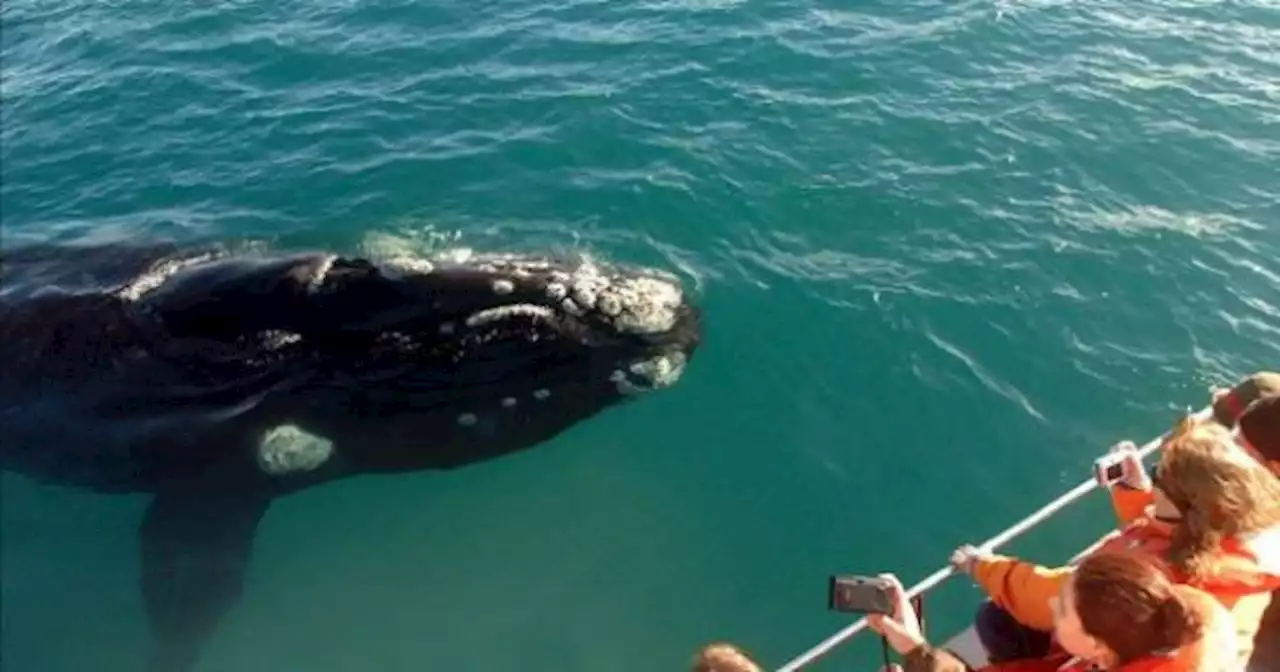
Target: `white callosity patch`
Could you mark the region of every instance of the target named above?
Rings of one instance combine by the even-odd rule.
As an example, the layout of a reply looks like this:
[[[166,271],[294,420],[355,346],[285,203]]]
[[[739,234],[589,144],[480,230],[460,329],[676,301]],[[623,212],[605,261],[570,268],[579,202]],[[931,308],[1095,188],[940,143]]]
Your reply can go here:
[[[620,331],[634,333],[658,333],[670,330],[676,323],[678,309],[683,301],[683,292],[677,283],[656,277],[644,276],[606,276],[595,263],[585,262],[569,278],[567,296],[561,300],[561,307],[570,315],[580,315],[587,311],[597,311],[610,321]],[[559,292],[548,285],[548,295],[554,299]]]
[[[384,261],[383,266],[388,275],[425,275],[434,272],[434,265],[428,260],[406,255],[398,255]]]
[[[538,389],[533,392],[534,399],[543,400],[549,398],[551,392],[547,389],[543,388],[542,389]]]
[[[617,372],[609,378],[616,383],[620,392],[627,393],[645,392],[672,386],[680,379],[687,364],[687,355],[678,351],[674,351],[632,363],[629,367],[630,376],[623,374],[620,380]]]
[[[422,348],[422,344],[411,335],[397,331],[381,332],[376,339],[377,343],[403,351],[418,350]]]
[[[610,279],[602,274],[599,268],[593,263],[588,262],[581,265],[573,274],[571,282],[570,291],[571,296],[576,305],[585,310],[594,310],[598,295],[610,285]]]
[[[561,305],[565,312],[571,315],[576,316],[584,315],[586,311],[582,308],[571,298],[566,298]]]
[[[479,326],[509,319],[515,316],[524,316],[554,324],[557,318],[555,311],[546,307],[533,304],[514,304],[486,309],[473,314],[467,318],[466,322],[468,326],[473,328]]]
[[[117,295],[122,299],[129,301],[136,301],[149,292],[160,286],[173,275],[184,268],[211,260],[216,256],[212,252],[187,258],[165,260],[154,266],[148,271],[135,279],[119,291]]]
[[[468,412],[458,415],[457,420],[458,424],[465,426],[474,426],[478,420],[476,415]]]
[[[513,397],[504,397],[501,402],[502,407],[507,408],[511,408],[517,406],[517,400]]]
[[[295,332],[280,330],[266,330],[261,333],[262,342],[264,346],[270,349],[277,349],[287,345],[302,341],[302,336]]]
[[[260,441],[257,453],[257,460],[261,469],[272,475],[282,475],[302,471],[310,471],[322,466],[333,454],[333,443],[326,438],[309,433],[294,425],[282,425],[265,432]]]
[[[618,297],[611,293],[607,293],[599,297],[597,304],[597,308],[600,312],[609,317],[617,317],[622,311],[622,307]]]
[[[463,264],[468,262],[474,254],[473,249],[465,248],[456,248],[444,251],[439,254],[439,258],[447,262],[451,262],[457,264]]]
[[[322,289],[324,281],[338,258],[336,255],[326,255],[321,261],[314,274],[311,278],[308,284],[308,292],[315,293]]]
[[[573,300],[580,306],[587,309],[590,309],[595,307],[598,294],[595,288],[584,283],[580,283],[573,288]]]
[[[621,278],[610,285],[600,297],[601,303],[606,300],[617,303],[617,313],[611,316],[615,325],[620,331],[636,333],[658,333],[670,330],[676,324],[677,312],[683,301],[682,292],[678,285],[660,279],[648,277]]]
[[[474,256],[474,260],[482,269],[494,272],[505,272],[517,277],[526,277],[551,270],[552,264],[548,259],[535,258],[512,254],[483,254]]]
[[[546,275],[552,271],[553,263],[547,259],[511,254],[478,254],[466,248],[439,251],[432,257],[440,266],[457,266],[464,265],[472,269],[501,277],[495,283],[494,290],[500,294],[508,293],[497,283],[512,283],[517,280]],[[509,288],[514,289],[513,283]]]
[[[678,279],[653,272],[636,275],[616,272],[589,259],[583,259],[571,270],[550,260],[529,258],[512,255],[470,255],[458,249],[435,258],[442,263],[468,263],[471,267],[496,276],[490,280],[494,293],[500,296],[512,294],[521,278],[538,277],[543,283],[548,305],[521,303],[494,307],[478,311],[466,319],[466,324],[475,327],[517,317],[533,318],[553,327],[563,327],[565,317],[580,318],[590,314],[623,333],[650,334],[668,331],[675,326],[684,298]],[[441,334],[450,334],[447,327],[441,329]]]

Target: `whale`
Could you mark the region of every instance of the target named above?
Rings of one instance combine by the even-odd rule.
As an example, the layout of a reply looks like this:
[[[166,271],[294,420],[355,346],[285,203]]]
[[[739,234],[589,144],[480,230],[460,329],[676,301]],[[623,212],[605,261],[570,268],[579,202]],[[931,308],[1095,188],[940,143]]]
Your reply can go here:
[[[129,241],[89,243],[33,243],[0,251],[0,468],[42,483],[100,493],[150,495],[138,528],[141,595],[151,642],[145,656],[150,672],[186,672],[196,666],[211,634],[241,599],[257,530],[273,500],[342,479],[461,468],[538,446],[604,411],[669,388],[680,380],[702,341],[701,313],[678,276],[663,270],[569,254],[506,253],[349,254],[321,249],[279,250],[266,246]]]

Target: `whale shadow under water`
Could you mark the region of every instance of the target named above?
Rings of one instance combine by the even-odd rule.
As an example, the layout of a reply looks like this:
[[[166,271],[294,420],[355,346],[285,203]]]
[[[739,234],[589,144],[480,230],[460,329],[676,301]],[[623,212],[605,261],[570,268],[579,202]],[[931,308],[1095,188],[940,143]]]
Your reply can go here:
[[[536,446],[606,409],[677,383],[703,338],[700,311],[687,299],[679,279],[664,272],[579,258],[508,254],[367,259],[319,251],[289,252],[151,244],[33,245],[0,253],[0,444],[0,467],[47,483],[102,493],[153,493],[140,526],[142,596],[152,637],[150,672],[183,672],[193,667],[206,640],[240,597],[257,527],[274,499],[299,490],[358,475],[456,468]]]

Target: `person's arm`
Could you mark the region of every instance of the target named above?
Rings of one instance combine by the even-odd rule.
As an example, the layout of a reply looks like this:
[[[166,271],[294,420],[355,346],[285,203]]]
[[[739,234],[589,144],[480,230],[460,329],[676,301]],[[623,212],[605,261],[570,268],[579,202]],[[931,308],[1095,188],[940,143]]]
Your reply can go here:
[[[1123,527],[1145,514],[1148,507],[1154,503],[1153,484],[1144,467],[1135,444],[1130,441],[1123,441],[1112,446],[1109,453],[1125,453],[1122,462],[1123,474],[1119,482],[1109,486],[1104,483],[1099,484],[1108,489],[1112,505],[1119,523],[1119,527]]]
[[[883,636],[895,651],[904,656],[921,647],[928,645],[920,630],[918,616],[906,596],[904,587],[894,574],[882,574],[878,577],[888,582],[890,586],[890,601],[893,606],[893,613],[888,615],[872,614],[867,617],[869,627]]]
[[[880,633],[888,642],[891,647],[900,654],[906,656],[917,650],[928,648],[929,644],[918,630],[910,630],[904,627],[899,621],[885,618],[883,627]]]
[[[1118,483],[1109,489],[1111,502],[1121,528],[1146,514],[1148,507],[1154,503],[1154,495],[1152,491],[1134,488],[1124,483]]]
[[[925,644],[904,654],[904,670],[929,670],[933,672],[972,672],[972,668],[963,660],[945,649],[935,648],[927,644]]]
[[[1050,568],[1004,556],[980,551],[971,546],[963,546],[952,555],[952,564],[969,575],[986,592],[993,602],[1020,623],[1030,628],[1047,632],[1053,630],[1053,616],[1049,600],[1058,594],[1063,583],[1074,569],[1070,567]]]

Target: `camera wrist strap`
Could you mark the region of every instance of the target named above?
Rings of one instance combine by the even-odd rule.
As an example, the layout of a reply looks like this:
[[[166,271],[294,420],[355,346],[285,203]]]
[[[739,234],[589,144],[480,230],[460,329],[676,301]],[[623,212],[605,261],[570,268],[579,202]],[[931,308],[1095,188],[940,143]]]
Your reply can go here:
[[[924,635],[926,631],[924,612],[924,604],[923,595],[919,595],[911,600],[912,605],[917,615],[917,621],[921,635]],[[891,664],[888,639],[883,635],[881,636],[882,648],[882,656],[884,664],[884,668],[883,672],[890,672]]]
[[[918,625],[920,631],[922,635],[926,634],[927,629],[925,616],[924,613],[924,599],[923,594],[921,594],[912,599],[912,605],[916,612]]]

